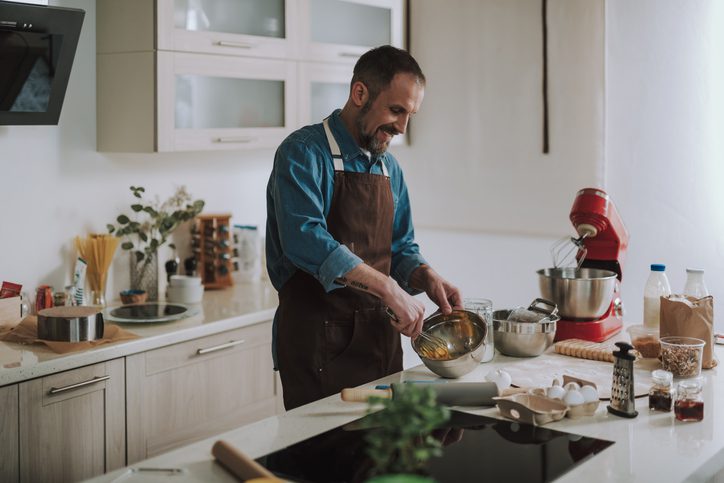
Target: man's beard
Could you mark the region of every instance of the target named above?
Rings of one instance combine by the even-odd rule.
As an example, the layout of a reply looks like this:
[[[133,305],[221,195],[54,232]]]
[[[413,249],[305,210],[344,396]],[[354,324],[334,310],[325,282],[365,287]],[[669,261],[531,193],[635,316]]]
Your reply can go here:
[[[390,142],[382,142],[377,139],[376,134],[378,130],[380,130],[394,136],[399,133],[392,124],[385,125],[381,126],[376,130],[370,133],[364,131],[364,120],[371,107],[372,102],[368,101],[362,108],[355,122],[359,135],[360,143],[360,147],[375,156],[379,155],[385,152]]]

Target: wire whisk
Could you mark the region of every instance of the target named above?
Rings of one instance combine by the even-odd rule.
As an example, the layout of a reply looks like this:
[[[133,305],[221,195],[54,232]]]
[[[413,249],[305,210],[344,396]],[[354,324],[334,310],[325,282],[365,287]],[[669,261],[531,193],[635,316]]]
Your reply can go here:
[[[587,253],[587,249],[584,243],[585,238],[589,235],[586,233],[577,238],[571,237],[566,237],[556,242],[551,248],[552,259],[554,268],[564,268],[575,264],[576,271],[580,268],[586,257]]]

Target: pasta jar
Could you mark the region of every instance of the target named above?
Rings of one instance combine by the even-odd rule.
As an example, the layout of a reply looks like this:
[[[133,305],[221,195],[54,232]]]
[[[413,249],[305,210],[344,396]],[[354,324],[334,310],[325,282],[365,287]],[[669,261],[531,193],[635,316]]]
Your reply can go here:
[[[699,379],[684,380],[678,384],[674,412],[675,410],[676,419],[680,421],[701,421],[704,417],[704,402],[702,396],[702,384]]]
[[[649,391],[649,409],[653,411],[659,411],[670,412],[673,406],[675,391],[673,387],[673,373],[663,370],[655,370],[651,372],[652,380],[652,385]]]

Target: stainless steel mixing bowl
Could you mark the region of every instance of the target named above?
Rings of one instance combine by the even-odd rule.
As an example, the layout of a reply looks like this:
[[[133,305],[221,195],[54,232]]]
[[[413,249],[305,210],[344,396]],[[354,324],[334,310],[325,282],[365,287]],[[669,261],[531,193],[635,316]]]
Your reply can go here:
[[[617,276],[614,272],[600,269],[586,268],[577,269],[571,268],[548,268],[537,271],[539,278],[539,285],[542,297],[555,303],[558,307],[561,318],[572,320],[594,320],[603,316],[613,300],[613,295],[616,284]]]
[[[429,359],[421,355],[419,349],[420,337],[412,341],[412,347],[416,351],[427,368],[439,376],[447,378],[458,378],[474,370],[482,361],[485,349],[485,339],[487,328],[485,321],[475,313],[465,310],[454,310],[451,314],[445,315],[438,313],[434,314],[426,319],[423,324],[423,332],[442,338],[447,343],[450,359]]]
[[[550,315],[539,322],[519,322],[507,320],[511,310],[499,310],[493,312],[494,339],[495,347],[503,354],[515,357],[532,357],[540,355],[553,343],[557,321],[561,318],[556,315]]]

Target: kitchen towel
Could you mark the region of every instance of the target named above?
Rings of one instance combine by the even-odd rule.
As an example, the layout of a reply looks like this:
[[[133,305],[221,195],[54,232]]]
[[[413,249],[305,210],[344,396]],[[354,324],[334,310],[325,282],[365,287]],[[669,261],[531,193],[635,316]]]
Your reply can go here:
[[[44,344],[53,351],[60,354],[86,350],[99,345],[134,339],[141,337],[112,324],[106,324],[104,328],[104,335],[102,339],[90,341],[74,342],[69,342],[42,340],[37,338],[37,320],[36,316],[27,316],[19,325],[5,332],[0,332],[0,341],[27,344],[37,343]]]

